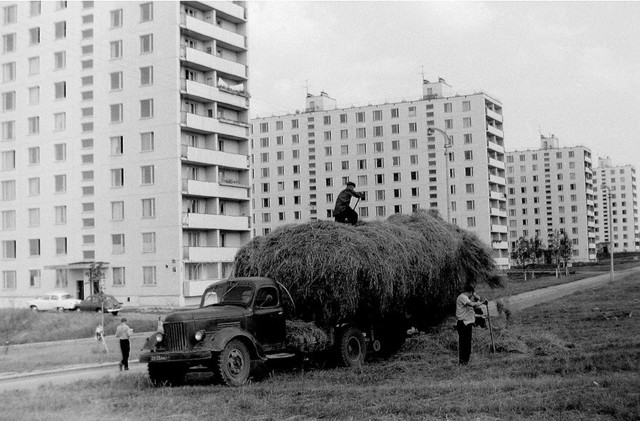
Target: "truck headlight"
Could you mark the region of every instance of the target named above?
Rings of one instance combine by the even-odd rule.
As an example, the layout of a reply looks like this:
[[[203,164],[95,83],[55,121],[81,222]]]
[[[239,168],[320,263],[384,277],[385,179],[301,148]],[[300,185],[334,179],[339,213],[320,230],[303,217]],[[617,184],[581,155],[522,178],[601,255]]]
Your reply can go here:
[[[202,330],[200,330],[196,332],[194,338],[195,336],[195,340],[199,342],[200,341],[204,338],[205,334],[206,333]]]
[[[156,342],[159,343],[163,341],[163,334],[161,333],[156,333],[155,338]]]

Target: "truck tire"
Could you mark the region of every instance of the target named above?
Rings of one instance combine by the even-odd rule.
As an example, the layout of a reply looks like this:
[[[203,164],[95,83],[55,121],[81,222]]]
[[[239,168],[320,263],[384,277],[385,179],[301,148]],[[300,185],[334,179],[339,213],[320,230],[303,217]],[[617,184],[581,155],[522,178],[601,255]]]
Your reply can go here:
[[[360,367],[364,362],[366,355],[366,343],[364,335],[358,328],[350,327],[344,330],[338,342],[339,347],[338,351],[339,363],[344,366],[349,367]]]
[[[218,355],[217,358],[216,376],[220,381],[228,386],[237,387],[246,384],[249,377],[251,366],[251,357],[246,345],[241,341],[237,339],[232,339]]]
[[[184,384],[185,370],[180,364],[168,364],[148,363],[148,370],[151,383],[156,387],[171,386],[178,386]]]

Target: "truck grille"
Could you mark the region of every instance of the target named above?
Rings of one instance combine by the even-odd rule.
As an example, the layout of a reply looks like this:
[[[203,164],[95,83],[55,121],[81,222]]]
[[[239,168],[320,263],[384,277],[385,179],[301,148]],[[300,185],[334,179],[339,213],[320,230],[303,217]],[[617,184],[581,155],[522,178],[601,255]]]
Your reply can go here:
[[[164,326],[165,333],[164,338],[168,350],[183,350],[187,348],[189,343],[187,330],[185,325],[182,323],[165,323]]]

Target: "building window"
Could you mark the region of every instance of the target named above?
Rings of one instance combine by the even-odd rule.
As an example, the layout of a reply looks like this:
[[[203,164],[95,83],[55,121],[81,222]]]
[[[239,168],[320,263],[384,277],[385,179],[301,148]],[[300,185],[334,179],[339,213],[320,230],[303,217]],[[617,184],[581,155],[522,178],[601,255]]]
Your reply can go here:
[[[60,82],[54,83],[54,89],[55,99],[62,99],[66,98],[67,93],[66,90],[66,83],[67,82],[64,81]]]
[[[122,187],[124,184],[124,169],[122,168],[118,168],[116,169],[112,169],[111,172],[111,187]]]
[[[142,199],[142,218],[155,218],[155,199],[153,198],[149,198],[145,199]]]
[[[54,175],[55,192],[58,193],[65,193],[67,190],[66,179],[66,175],[62,174],[64,175]]]
[[[145,86],[152,85],[153,83],[153,66],[146,66],[140,68],[140,82],[141,86]]]
[[[16,47],[16,33],[12,33],[10,34],[3,35],[3,53],[10,53],[15,51]]]
[[[112,270],[112,274],[113,286],[124,286],[125,284],[125,268],[123,267],[113,267]]]
[[[154,132],[144,132],[146,133],[141,133],[141,152],[149,152],[154,150]]]
[[[61,22],[57,22],[54,24],[55,30],[55,39],[62,39],[66,38],[66,21],[59,21]]]
[[[468,128],[472,127],[471,118],[472,117],[464,117],[463,120],[463,128]]]
[[[469,101],[463,101],[462,104],[462,110],[463,112],[470,111],[471,109],[471,102]]]
[[[123,234],[113,234],[111,235],[112,239],[112,253],[115,254],[123,254],[125,251],[125,235]]]
[[[56,237],[55,239],[56,255],[66,255],[67,253],[67,237]]]
[[[10,91],[12,92],[6,92],[2,93],[2,111],[13,111],[15,108],[15,101],[16,95],[15,91]]]
[[[2,211],[2,230],[5,231],[11,231],[15,230],[16,224],[16,212],[15,210],[11,210],[9,211]]]
[[[154,115],[154,106],[153,99],[146,99],[140,101],[140,106],[141,118],[152,118]]]
[[[6,241],[2,241],[2,249],[3,253],[2,257],[5,259],[15,259],[16,257],[16,241],[14,240],[4,240]]]
[[[409,123],[409,131],[410,133],[414,133],[417,132],[417,123],[413,122],[414,123]]]
[[[1,182],[2,190],[2,201],[11,201],[16,199],[16,184],[15,180],[7,180]]]
[[[470,229],[471,228],[476,226],[476,221],[475,217],[467,217],[467,225]]]
[[[143,185],[145,185],[154,184],[155,180],[155,174],[154,167],[153,165],[149,165],[147,166],[142,166],[141,169],[141,181]]]
[[[41,271],[36,269],[31,269],[33,270],[29,270],[29,287],[34,288],[40,288]]]
[[[2,141],[10,141],[15,139],[15,121],[4,121],[6,122],[2,122]]]
[[[142,54],[151,53],[153,50],[153,34],[146,34],[140,36],[140,53]]]
[[[112,10],[110,13],[110,18],[111,28],[117,28],[122,26],[123,16],[123,9],[115,9],[117,10]]]
[[[142,233],[143,253],[152,253],[156,252],[156,233],[154,232],[150,232],[148,233]]]
[[[452,103],[444,103],[444,112],[447,113],[451,113],[452,111]]]
[[[123,104],[111,104],[110,107],[110,119],[111,123],[121,123],[123,120]]]
[[[16,288],[16,271],[14,270],[6,270],[2,272],[3,274],[3,290],[15,290]]]
[[[445,119],[445,129],[453,129],[453,119]]]
[[[63,225],[67,223],[67,210],[66,206],[56,206],[54,207],[55,217],[55,223],[59,225]]]
[[[148,3],[144,3],[140,5],[140,22],[145,22],[154,20],[153,19],[153,4],[154,3],[150,2]]]
[[[10,171],[15,169],[16,167],[15,150],[10,150],[12,151],[6,151],[2,152],[1,156],[0,169],[2,171]]]
[[[144,266],[143,269],[143,285],[151,286],[156,285],[157,285],[156,272],[156,267],[154,266]]]
[[[122,201],[113,201],[115,202],[111,202],[111,220],[115,221],[119,221],[124,220],[124,202]]]
[[[110,58],[113,59],[118,59],[122,58],[123,52],[123,41],[121,40],[118,40],[110,42]]]

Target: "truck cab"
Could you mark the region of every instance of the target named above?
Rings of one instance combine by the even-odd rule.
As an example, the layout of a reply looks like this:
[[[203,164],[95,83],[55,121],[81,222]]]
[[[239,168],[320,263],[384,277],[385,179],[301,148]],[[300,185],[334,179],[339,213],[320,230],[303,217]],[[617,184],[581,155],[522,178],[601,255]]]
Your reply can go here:
[[[232,279],[209,286],[203,294],[199,308],[180,311],[167,315],[164,324],[164,333],[157,333],[148,338],[139,361],[148,364],[149,374],[153,384],[179,384],[189,370],[200,370],[213,371],[219,381],[231,385],[243,384],[248,378],[251,360],[266,360],[269,354],[284,352],[286,345],[286,321],[292,301],[287,303],[288,293],[283,294],[284,287],[270,278],[253,277]]]

